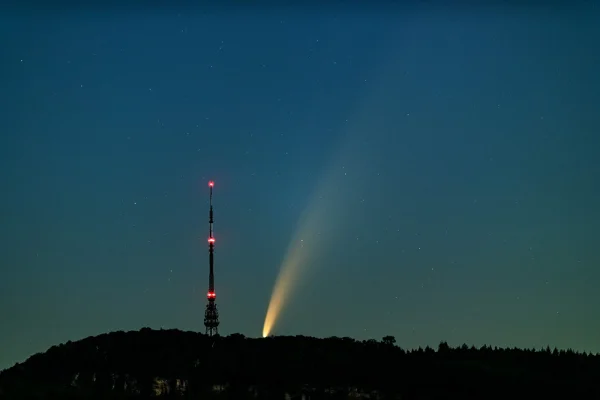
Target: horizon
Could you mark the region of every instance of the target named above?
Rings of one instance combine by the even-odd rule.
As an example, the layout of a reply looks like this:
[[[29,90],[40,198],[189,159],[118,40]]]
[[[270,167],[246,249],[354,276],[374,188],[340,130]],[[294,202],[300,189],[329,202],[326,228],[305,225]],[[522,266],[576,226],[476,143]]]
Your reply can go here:
[[[596,353],[590,351],[567,348],[563,348],[553,347],[549,345],[538,347],[526,348],[497,346],[492,344],[484,344],[477,346],[466,343],[449,343],[445,340],[441,340],[434,346],[430,345],[414,347],[410,348],[402,346],[393,335],[387,335],[380,338],[358,339],[346,336],[340,336],[320,337],[298,334],[281,335],[257,336],[249,336],[236,332],[225,335],[218,334],[213,336],[207,334],[199,331],[186,331],[176,328],[162,328],[154,329],[147,327],[143,327],[137,330],[131,330],[127,331],[119,330],[102,333],[51,345],[48,349],[32,354],[21,361],[17,361],[14,365],[4,368],[0,368],[0,374],[4,371],[26,362],[33,356],[46,353],[50,348],[62,346],[106,335],[121,333],[127,334],[138,333],[148,330],[153,332],[170,331],[174,331],[188,334],[189,333],[217,339],[227,339],[239,335],[244,339],[261,340],[285,338],[328,340],[335,339],[350,339],[357,343],[365,343],[369,342],[384,343],[386,338],[393,338],[391,345],[407,352],[415,352],[431,350],[439,352],[439,347],[445,345],[452,349],[460,349],[466,346],[470,350],[474,349],[478,351],[487,348],[495,351],[510,350],[517,350],[539,352],[567,352],[571,351],[577,354],[585,355],[595,357],[600,357],[600,352]]]

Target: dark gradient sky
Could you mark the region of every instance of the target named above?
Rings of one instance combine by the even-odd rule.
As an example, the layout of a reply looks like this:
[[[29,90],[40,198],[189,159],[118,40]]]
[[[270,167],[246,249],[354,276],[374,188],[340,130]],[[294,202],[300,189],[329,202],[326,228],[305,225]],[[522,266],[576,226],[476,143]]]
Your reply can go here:
[[[0,134],[0,369],[52,345],[114,330],[137,330],[143,326],[202,330],[207,283],[207,180],[215,179],[216,280],[222,332],[259,336],[273,285],[301,215],[317,193],[320,180],[335,188],[335,212],[320,222],[330,235],[311,260],[314,271],[292,297],[273,333],[374,338],[392,334],[404,348],[438,343],[538,347],[546,345],[600,352],[598,232],[600,228],[600,11],[582,2],[570,8],[502,6],[442,8],[423,2],[419,7],[358,9],[234,8],[213,11],[85,9],[32,14],[7,12],[1,17]],[[361,144],[352,151],[341,151],[349,142]]]

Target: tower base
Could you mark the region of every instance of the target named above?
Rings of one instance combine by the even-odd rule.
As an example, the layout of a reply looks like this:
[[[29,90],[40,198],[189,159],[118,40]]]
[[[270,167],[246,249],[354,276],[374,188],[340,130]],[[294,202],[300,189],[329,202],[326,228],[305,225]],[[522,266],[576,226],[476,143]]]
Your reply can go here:
[[[206,335],[211,336],[218,335],[219,318],[217,307],[215,301],[209,301],[206,307],[204,320],[204,324],[206,328]]]

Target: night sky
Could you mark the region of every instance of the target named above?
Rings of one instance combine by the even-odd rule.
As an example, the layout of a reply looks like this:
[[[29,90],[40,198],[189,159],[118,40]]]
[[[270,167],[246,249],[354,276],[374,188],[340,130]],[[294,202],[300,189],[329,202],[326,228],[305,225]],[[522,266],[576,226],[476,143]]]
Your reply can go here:
[[[97,7],[30,12],[13,10],[0,17],[1,70],[0,85],[0,369],[56,344],[114,330],[137,330],[143,327],[204,331],[203,320],[208,282],[208,180],[215,180],[216,288],[222,334],[238,333],[260,337],[273,286],[289,248],[304,240],[314,245],[304,259],[303,272],[272,333],[371,338],[394,335],[401,347],[435,346],[439,343],[529,347],[546,346],[600,352],[600,259],[597,248],[600,225],[600,9],[582,1],[570,7],[500,5],[441,7],[427,1],[416,6],[330,7],[235,7],[207,10]]]

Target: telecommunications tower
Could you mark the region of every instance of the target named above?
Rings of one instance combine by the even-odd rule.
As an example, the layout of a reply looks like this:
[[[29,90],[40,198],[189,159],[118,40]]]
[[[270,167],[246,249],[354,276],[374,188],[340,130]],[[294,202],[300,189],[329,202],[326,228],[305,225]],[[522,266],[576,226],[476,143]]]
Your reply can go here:
[[[206,334],[210,336],[218,335],[218,327],[219,323],[217,307],[215,302],[216,296],[214,285],[214,269],[213,265],[214,259],[214,249],[215,239],[213,235],[213,216],[212,197],[212,193],[214,182],[210,180],[209,184],[210,196],[209,227],[209,235],[208,239],[209,249],[209,286],[207,296],[208,303],[207,303],[205,312],[204,323],[206,330]]]

